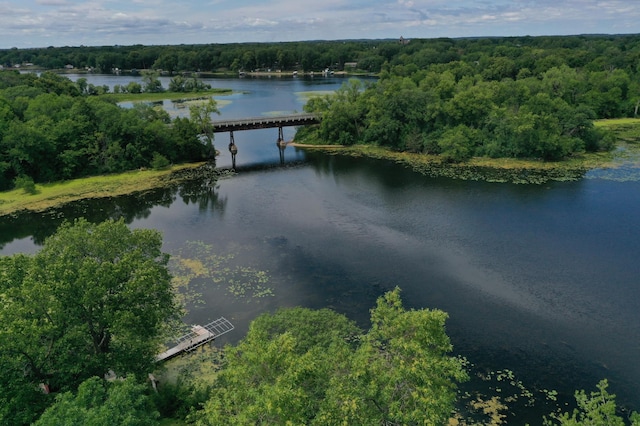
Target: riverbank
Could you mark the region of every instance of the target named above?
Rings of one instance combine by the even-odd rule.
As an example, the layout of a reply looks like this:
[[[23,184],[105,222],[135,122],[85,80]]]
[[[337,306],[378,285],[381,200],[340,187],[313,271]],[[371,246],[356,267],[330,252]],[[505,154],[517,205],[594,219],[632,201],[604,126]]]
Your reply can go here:
[[[483,180],[491,182],[503,182],[533,184],[540,184],[550,181],[569,181],[581,179],[591,169],[615,169],[625,166],[640,167],[640,120],[633,119],[598,121],[596,125],[614,129],[619,140],[618,149],[612,152],[587,154],[560,162],[547,162],[528,160],[508,159],[474,158],[464,163],[445,163],[437,156],[393,151],[379,147],[364,145],[347,146],[322,144],[308,144],[292,141],[288,145],[302,149],[317,149],[332,155],[345,155],[355,157],[366,157],[395,162],[429,177],[444,177],[466,180]],[[140,170],[111,175],[91,177],[62,182],[36,185],[36,194],[30,195],[21,190],[0,192],[0,217],[15,214],[22,211],[42,211],[81,199],[110,197],[147,191],[193,178],[189,170],[194,170],[207,163],[195,163],[174,166],[164,170]]]
[[[598,120],[594,124],[598,127],[606,128],[614,132],[618,141],[616,150],[609,152],[587,153],[556,162],[546,162],[539,160],[530,160],[507,158],[476,157],[462,163],[445,163],[440,156],[394,151],[373,145],[354,145],[350,146],[319,144],[308,144],[293,141],[289,145],[303,149],[318,149],[333,155],[343,155],[355,157],[366,157],[397,162],[417,172],[430,177],[443,177],[466,180],[481,180],[492,182],[527,184],[541,184],[551,181],[573,181],[583,178],[590,169],[618,169],[622,166],[640,167],[640,119],[625,119]]]
[[[530,184],[540,184],[550,181],[574,181],[583,177],[590,168],[604,167],[610,160],[610,154],[593,154],[587,158],[573,159],[556,163],[510,159],[473,158],[464,163],[451,163],[443,162],[439,156],[393,151],[379,147],[367,145],[342,146],[332,145],[309,145],[294,143],[293,146],[304,149],[320,149],[331,155],[344,155],[354,157],[365,157],[396,162],[426,176],[433,177],[444,177],[456,179],[507,183]]]
[[[22,189],[0,192],[0,217],[14,214],[24,211],[42,211],[82,199],[103,198],[143,192],[167,185],[179,183],[190,178],[189,171],[197,168],[207,163],[197,163],[177,165],[161,170],[139,170],[116,174],[82,178],[61,182],[42,184],[36,184],[36,193],[32,195],[25,193]]]

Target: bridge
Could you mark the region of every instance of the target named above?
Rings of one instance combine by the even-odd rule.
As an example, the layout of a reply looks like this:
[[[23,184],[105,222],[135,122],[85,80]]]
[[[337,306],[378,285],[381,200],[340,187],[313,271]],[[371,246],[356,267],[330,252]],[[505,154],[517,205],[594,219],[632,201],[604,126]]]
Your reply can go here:
[[[268,117],[254,117],[237,119],[213,121],[214,133],[228,132],[257,129],[272,128],[280,128],[290,126],[298,126],[303,125],[316,124],[320,122],[318,116],[314,114],[291,114],[291,115]]]
[[[283,127],[307,125],[320,123],[320,117],[314,114],[307,113],[305,114],[293,114],[281,116],[265,117],[254,117],[238,119],[212,121],[213,129],[214,133],[230,132],[230,140],[228,148],[232,156],[233,169],[236,165],[236,155],[238,151],[235,141],[233,132],[236,131],[271,128],[279,128],[278,138],[276,143],[280,152],[280,162],[284,165],[284,150],[286,147],[283,134]]]

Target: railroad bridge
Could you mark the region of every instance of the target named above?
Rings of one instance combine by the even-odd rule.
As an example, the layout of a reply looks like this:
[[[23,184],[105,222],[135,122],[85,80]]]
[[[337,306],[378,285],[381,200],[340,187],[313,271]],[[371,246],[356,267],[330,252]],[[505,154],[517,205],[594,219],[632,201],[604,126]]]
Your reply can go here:
[[[281,116],[265,117],[253,117],[237,119],[223,120],[212,121],[214,133],[218,133],[229,132],[230,135],[229,150],[232,156],[233,167],[235,168],[235,157],[237,153],[233,132],[236,131],[271,128],[279,128],[278,138],[276,143],[280,151],[280,161],[284,164],[284,149],[286,146],[283,134],[283,127],[307,125],[320,123],[320,119],[317,115],[307,113],[305,114],[293,114]]]
[[[320,122],[318,116],[314,114],[291,114],[291,115],[268,117],[254,117],[237,119],[213,121],[214,131],[215,133],[268,128],[280,128],[290,126],[298,126],[303,125],[316,124]]]

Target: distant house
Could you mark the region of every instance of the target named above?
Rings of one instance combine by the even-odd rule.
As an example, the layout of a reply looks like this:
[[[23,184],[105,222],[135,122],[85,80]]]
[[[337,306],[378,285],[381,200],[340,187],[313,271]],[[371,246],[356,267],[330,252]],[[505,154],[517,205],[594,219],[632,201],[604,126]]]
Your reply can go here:
[[[348,68],[353,69],[357,68],[357,62],[345,62],[344,64],[344,68],[346,69]]]
[[[64,68],[67,69],[74,69],[74,66],[70,64],[66,64]]]
[[[399,40],[399,42],[401,45],[405,45],[410,43],[410,40],[406,39],[405,39],[401,36]]]

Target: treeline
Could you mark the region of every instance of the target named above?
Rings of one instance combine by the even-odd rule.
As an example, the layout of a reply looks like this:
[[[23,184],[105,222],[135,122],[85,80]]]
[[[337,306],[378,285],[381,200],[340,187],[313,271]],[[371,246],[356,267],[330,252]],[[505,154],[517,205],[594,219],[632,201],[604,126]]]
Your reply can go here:
[[[516,78],[523,68],[535,76],[565,64],[571,68],[601,71],[617,69],[636,74],[640,58],[640,39],[637,35],[583,36],[515,37],[448,39],[314,41],[300,42],[213,44],[169,46],[146,46],[58,47],[0,50],[0,64],[7,68],[29,64],[48,69],[61,69],[68,65],[78,68],[89,68],[104,72],[115,70],[148,69],[161,69],[169,72],[273,69],[316,71],[325,69],[340,70],[353,69],[375,73],[380,72],[385,67],[406,67],[402,72],[407,73],[436,64],[445,64],[458,61],[476,65],[487,79]]]
[[[473,156],[528,158],[559,160],[575,154],[612,149],[614,142],[612,135],[594,127],[593,119],[637,116],[640,103],[640,36],[619,38],[587,37],[524,39],[539,47],[517,43],[520,39],[486,39],[470,41],[441,41],[440,50],[420,48],[412,44],[398,48],[401,52],[383,66],[379,81],[364,88],[360,82],[353,81],[346,85],[334,96],[311,99],[305,110],[323,115],[322,123],[316,129],[305,129],[299,133],[299,138],[349,145],[359,143],[379,145],[398,150],[441,155],[446,161],[463,161]],[[459,55],[452,49],[467,44],[476,48],[476,53]],[[448,52],[451,61],[442,64],[439,58]]]
[[[30,64],[47,69],[61,69],[70,64],[79,69],[89,68],[108,73],[116,69],[123,70],[160,69],[171,73],[185,71],[229,71],[267,69],[293,70],[298,69],[310,70],[343,69],[345,62],[358,60],[362,69],[373,72],[379,71],[385,56],[391,57],[391,55],[380,56],[379,47],[386,53],[386,46],[392,46],[397,42],[389,41],[384,42],[365,40],[366,41],[260,43],[190,45],[168,46],[141,46],[66,47],[54,48],[0,50],[0,63],[6,67],[18,65]]]
[[[144,167],[171,162],[199,161],[205,158],[208,149],[198,137],[202,130],[193,121],[186,118],[171,119],[165,111],[143,104],[136,104],[130,109],[121,108],[114,102],[104,97],[88,95],[88,86],[81,80],[75,83],[64,77],[50,72],[43,73],[39,76],[31,73],[23,74],[12,71],[2,71],[0,75],[0,190],[10,189],[18,181],[46,182],[128,170]]]

